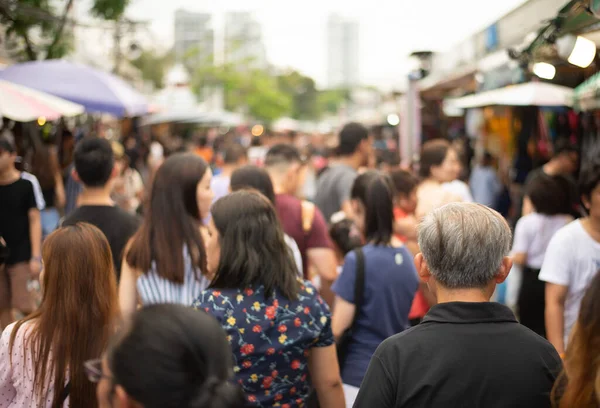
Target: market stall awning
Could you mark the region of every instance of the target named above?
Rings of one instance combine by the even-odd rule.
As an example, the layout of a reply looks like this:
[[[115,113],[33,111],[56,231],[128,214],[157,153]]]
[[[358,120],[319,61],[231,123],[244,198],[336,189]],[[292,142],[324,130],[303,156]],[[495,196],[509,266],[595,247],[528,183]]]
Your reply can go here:
[[[16,84],[6,81],[0,80],[0,116],[19,122],[27,122],[36,120],[41,117],[49,120],[53,120],[63,116],[73,116],[81,114],[85,111],[83,106],[57,97]]]
[[[574,107],[580,110],[591,110],[600,108],[600,71],[589,78],[577,87],[575,88],[573,97],[574,101]]]
[[[573,89],[567,87],[540,82],[531,82],[523,84],[512,85],[502,88],[471,95],[460,98],[448,99],[447,103],[455,108],[464,109],[498,105],[511,106],[572,106],[573,98]]]
[[[73,63],[63,60],[48,60],[44,61],[35,61],[12,65],[0,72],[0,78],[15,83],[77,103],[85,107],[86,112],[95,113],[107,113],[119,117],[145,115],[148,111],[148,104],[145,98],[119,77],[82,64]]]

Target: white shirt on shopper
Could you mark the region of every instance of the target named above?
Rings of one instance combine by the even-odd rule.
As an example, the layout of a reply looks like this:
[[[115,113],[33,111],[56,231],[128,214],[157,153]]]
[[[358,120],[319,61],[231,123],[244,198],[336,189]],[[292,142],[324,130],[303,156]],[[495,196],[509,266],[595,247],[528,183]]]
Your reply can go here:
[[[535,269],[540,269],[543,263],[547,248],[554,234],[563,227],[572,221],[572,217],[563,214],[550,216],[537,213],[532,213],[523,217],[518,221],[515,229],[513,246],[511,254],[526,253],[527,257],[526,266]]]
[[[575,220],[558,231],[550,241],[539,277],[541,281],[569,287],[565,301],[564,318],[564,341],[566,347],[569,334],[577,319],[582,298],[588,286],[600,268],[600,242],[595,241],[584,229],[580,220]]]
[[[468,185],[464,182],[460,180],[453,180],[455,181],[443,183],[442,186],[444,190],[449,192],[461,198],[463,202],[471,203],[474,201],[470,190]]]

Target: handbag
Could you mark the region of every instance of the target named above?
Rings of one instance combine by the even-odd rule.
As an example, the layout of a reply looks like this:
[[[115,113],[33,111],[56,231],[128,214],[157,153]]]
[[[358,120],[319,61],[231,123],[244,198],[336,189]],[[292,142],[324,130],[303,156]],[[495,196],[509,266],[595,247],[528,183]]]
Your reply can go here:
[[[337,353],[340,370],[342,370],[348,352],[348,348],[352,338],[354,327],[355,326],[364,300],[365,270],[365,258],[362,248],[357,248],[354,252],[356,256],[356,273],[354,289],[354,295],[355,313],[350,327],[344,331],[339,340],[337,346]]]

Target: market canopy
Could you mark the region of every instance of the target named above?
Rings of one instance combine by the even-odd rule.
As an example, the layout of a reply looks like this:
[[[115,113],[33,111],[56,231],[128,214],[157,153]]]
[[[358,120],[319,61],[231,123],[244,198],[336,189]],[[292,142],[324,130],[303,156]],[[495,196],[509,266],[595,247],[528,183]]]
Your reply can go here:
[[[0,116],[19,122],[28,122],[36,120],[41,117],[49,120],[53,120],[63,116],[73,116],[81,114],[85,111],[83,106],[60,98],[55,96],[2,80],[0,80]]]
[[[600,73],[596,73],[581,84],[575,88],[573,97],[574,101],[574,105],[577,109],[584,110],[600,109]]]
[[[502,88],[488,91],[459,98],[452,99],[448,99],[447,102],[451,107],[462,109],[499,105],[510,106],[572,106],[573,100],[573,89],[567,87],[541,82],[530,82],[525,84],[512,85]]]
[[[118,117],[142,115],[148,113],[148,104],[145,98],[124,81],[116,76],[82,64],[74,63],[63,60],[48,60],[28,62],[10,66],[0,72],[0,78],[21,85],[40,91],[83,105],[87,113],[108,113]]]

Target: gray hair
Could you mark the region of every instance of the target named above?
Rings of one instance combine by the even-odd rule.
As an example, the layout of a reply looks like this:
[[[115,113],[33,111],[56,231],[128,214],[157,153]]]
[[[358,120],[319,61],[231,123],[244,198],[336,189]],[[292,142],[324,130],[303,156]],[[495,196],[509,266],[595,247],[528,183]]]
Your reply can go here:
[[[499,213],[483,205],[467,203],[453,203],[434,210],[425,217],[419,226],[418,235],[418,242],[424,258],[433,277],[444,287],[453,289],[484,288],[495,276],[502,263],[502,259],[509,254],[512,235],[509,226]]]

